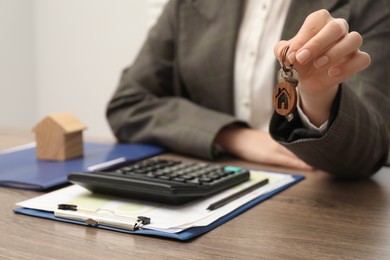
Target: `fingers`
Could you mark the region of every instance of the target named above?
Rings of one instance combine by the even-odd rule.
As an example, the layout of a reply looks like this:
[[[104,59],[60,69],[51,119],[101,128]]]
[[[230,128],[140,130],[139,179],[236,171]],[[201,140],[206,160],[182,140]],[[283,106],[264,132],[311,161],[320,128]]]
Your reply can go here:
[[[302,65],[306,64],[329,48],[332,44],[336,42],[347,34],[348,30],[348,26],[345,20],[341,19],[335,19],[327,24],[315,35],[306,43],[302,46],[299,46],[302,44],[301,41],[297,42],[292,41],[291,52],[288,56],[290,60],[295,58]]]
[[[352,32],[348,34],[336,44],[326,52],[318,57],[320,58],[315,59],[313,63],[316,68],[320,68],[329,64],[334,64],[338,62],[350,54],[358,50],[362,43],[362,37],[356,32]]]
[[[364,69],[371,63],[371,59],[369,55],[364,52],[358,51],[354,53],[352,57],[344,62],[332,67],[328,70],[328,73],[329,77],[335,78],[339,81],[341,81],[353,74]]]
[[[328,11],[323,9],[315,12],[309,15],[305,20],[302,26],[295,37],[292,39],[288,56],[290,63],[295,63],[296,57],[295,57],[298,51],[303,51],[304,49],[302,48],[306,43],[320,32],[332,18]],[[304,51],[304,53],[300,55],[307,55]]]
[[[327,71],[329,77],[335,79],[342,80],[356,72],[360,71],[364,69],[369,65],[371,61],[370,57],[367,53],[359,51],[359,47],[361,46],[362,42],[362,38],[360,34],[356,32],[352,32],[348,34],[341,40],[318,58],[314,60],[313,65],[318,69],[325,67]]]
[[[334,19],[327,10],[319,10],[309,15],[306,19],[295,37],[288,41],[280,41],[274,48],[275,55],[281,60],[282,49],[286,46],[290,45],[287,55],[287,59],[290,64],[294,64],[301,76],[322,78],[319,82],[332,86],[339,83],[334,79],[344,79],[354,73],[362,70],[370,64],[370,57],[365,53],[358,51],[362,43],[362,38],[360,34],[356,32],[352,32],[348,33],[349,27],[345,19]]]
[[[306,163],[297,156],[292,152],[278,143],[274,143],[273,145],[272,152],[270,153],[266,151],[264,151],[268,153],[261,152],[260,155],[261,160],[259,161],[265,162],[269,164],[272,164],[287,167],[298,169],[307,170],[313,170],[314,168],[310,165]]]
[[[312,38],[297,51],[295,57],[298,62],[303,65],[311,61],[312,59],[317,57],[325,51],[332,45],[347,35],[348,31],[348,25],[346,21],[342,19],[336,19],[325,25],[325,27]],[[293,57],[295,56],[290,54],[289,57]]]
[[[276,165],[287,167],[291,167],[299,169],[309,170],[314,169],[304,162],[294,154],[280,144],[273,140],[268,132],[264,132],[248,128],[240,128],[225,128],[220,131],[216,138],[217,143],[228,152],[240,158],[251,161]]]
[[[331,47],[339,41],[345,38],[348,34],[349,26],[345,19],[335,19],[325,10],[320,10],[313,13],[308,16],[297,34],[291,41],[288,56],[290,63],[294,64],[296,61],[302,65],[304,65],[318,58]],[[324,61],[324,59],[320,61]]]
[[[298,169],[309,170],[313,170],[313,167],[309,165],[296,156],[290,152],[291,154],[280,152],[282,153],[274,153],[270,159],[269,157],[268,163],[281,166],[294,168]]]
[[[281,54],[282,56],[282,51],[285,46],[288,46],[290,41],[280,40],[274,48],[274,53],[276,57],[280,60],[282,59]]]
[[[262,159],[264,160],[268,163],[272,164],[277,165],[294,168],[298,169],[309,170],[313,170],[313,167],[309,165],[302,160],[298,157],[292,152],[279,144],[278,143],[272,154],[268,154],[267,158]]]

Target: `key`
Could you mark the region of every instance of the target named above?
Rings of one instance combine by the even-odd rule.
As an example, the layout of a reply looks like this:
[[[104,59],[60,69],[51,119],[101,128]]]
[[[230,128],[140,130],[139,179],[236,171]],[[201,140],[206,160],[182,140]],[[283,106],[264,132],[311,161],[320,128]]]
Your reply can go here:
[[[296,88],[299,81],[299,77],[298,72],[294,69],[292,64],[288,66],[285,65],[286,56],[289,46],[288,46],[283,49],[282,55],[281,68],[278,73],[278,83],[273,93],[273,103],[275,111],[278,114],[285,117],[289,122],[294,118],[293,113],[296,107],[297,101],[297,95]]]

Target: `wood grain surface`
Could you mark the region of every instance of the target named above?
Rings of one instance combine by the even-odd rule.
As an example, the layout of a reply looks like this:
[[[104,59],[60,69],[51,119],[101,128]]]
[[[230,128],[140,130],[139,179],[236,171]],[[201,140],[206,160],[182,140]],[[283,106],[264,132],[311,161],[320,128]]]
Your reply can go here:
[[[0,259],[390,259],[390,170],[384,168],[371,179],[352,182],[337,180],[320,171],[298,172],[306,176],[305,180],[249,210],[221,226],[201,236],[187,242],[183,242],[153,237],[126,234],[15,214],[12,210],[17,202],[37,196],[43,193],[0,187]],[[5,149],[32,141],[34,136],[28,131],[0,128],[0,149]],[[294,170],[256,164],[230,159],[221,162],[245,167],[294,173]],[[193,159],[168,153],[167,157]]]

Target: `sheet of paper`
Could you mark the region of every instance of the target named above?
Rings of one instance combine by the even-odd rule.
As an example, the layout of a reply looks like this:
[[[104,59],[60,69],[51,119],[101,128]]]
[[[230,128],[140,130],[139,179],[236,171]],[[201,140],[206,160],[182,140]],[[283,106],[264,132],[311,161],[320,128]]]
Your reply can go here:
[[[151,222],[145,228],[175,233],[191,227],[208,225],[214,221],[257,197],[269,192],[294,181],[290,175],[258,171],[251,171],[251,176],[250,180],[211,197],[177,206],[115,197],[105,195],[95,194],[80,186],[74,185],[42,195],[16,204],[17,206],[27,208],[52,212],[56,209],[58,204],[74,204],[81,208],[92,210],[103,209],[107,209],[113,211],[117,214],[127,216],[146,216],[151,218]],[[210,211],[206,209],[210,204],[248,187],[266,178],[270,179],[268,184],[255,190],[240,198],[231,202],[220,208]]]

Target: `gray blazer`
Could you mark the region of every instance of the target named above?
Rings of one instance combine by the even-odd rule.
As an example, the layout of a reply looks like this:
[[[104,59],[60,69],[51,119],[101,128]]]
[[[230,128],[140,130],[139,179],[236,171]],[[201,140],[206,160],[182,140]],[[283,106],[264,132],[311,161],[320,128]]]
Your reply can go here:
[[[243,11],[243,0],[200,0],[196,1],[174,0],[169,2],[155,26],[151,29],[145,43],[133,65],[124,70],[120,83],[107,108],[107,118],[118,140],[124,142],[144,142],[158,144],[180,153],[207,158],[213,158],[212,147],[216,135],[221,128],[229,124],[241,122],[233,114],[233,71],[236,40]],[[362,0],[294,0],[291,4],[282,37],[289,40],[297,33],[306,16],[316,10],[324,8],[330,11],[333,17],[341,17],[347,19],[351,29],[360,32],[364,39],[364,45],[360,48],[371,55],[372,63],[369,68],[353,76],[342,84],[333,108],[330,128],[321,136],[304,129],[297,114],[292,124],[276,115],[271,118],[270,132],[273,137],[308,163],[339,177],[352,178],[368,176],[378,170],[388,159],[390,141],[390,1]]]

